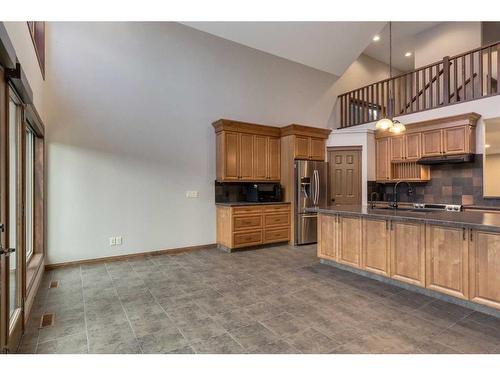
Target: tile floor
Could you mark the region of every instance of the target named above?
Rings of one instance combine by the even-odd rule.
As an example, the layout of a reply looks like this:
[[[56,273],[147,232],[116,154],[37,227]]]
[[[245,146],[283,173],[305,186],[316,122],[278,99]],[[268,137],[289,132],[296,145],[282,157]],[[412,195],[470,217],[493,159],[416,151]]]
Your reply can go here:
[[[296,249],[286,246],[228,254],[212,249],[174,255],[164,255],[62,269],[47,272],[41,286],[20,349],[21,353],[500,353],[500,320],[483,314],[391,286],[319,263],[313,245]],[[55,313],[54,326],[38,329],[40,316],[44,313]],[[59,280],[59,288],[47,289],[51,280]]]

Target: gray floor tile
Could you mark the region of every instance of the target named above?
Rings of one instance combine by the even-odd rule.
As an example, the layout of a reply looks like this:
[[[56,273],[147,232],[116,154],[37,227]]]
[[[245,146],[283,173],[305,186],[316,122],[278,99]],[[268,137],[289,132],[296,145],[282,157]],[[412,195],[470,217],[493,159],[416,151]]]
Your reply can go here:
[[[256,350],[261,346],[268,343],[276,341],[278,338],[275,334],[261,324],[259,323],[252,323],[252,324],[233,330],[229,331],[232,337],[247,350]]]
[[[217,354],[232,354],[243,353],[244,351],[243,347],[239,344],[229,335],[229,334],[225,333],[221,335],[213,337],[203,340],[193,342],[192,345],[196,352],[196,353]]]
[[[69,336],[58,339],[47,341],[39,344],[37,348],[37,354],[83,354],[88,353],[88,348],[87,337],[85,332]]]

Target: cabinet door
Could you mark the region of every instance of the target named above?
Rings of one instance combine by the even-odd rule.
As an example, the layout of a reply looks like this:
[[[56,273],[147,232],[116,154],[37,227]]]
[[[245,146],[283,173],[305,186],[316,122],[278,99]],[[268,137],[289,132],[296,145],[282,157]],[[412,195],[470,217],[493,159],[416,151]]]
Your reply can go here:
[[[442,154],[442,130],[434,130],[422,132],[422,156],[425,157],[430,156],[434,156]]]
[[[319,221],[318,226],[318,233],[317,256],[320,258],[335,260],[337,259],[336,248],[336,222],[337,216],[323,215],[319,215],[318,218]]]
[[[254,136],[250,134],[245,134],[240,134],[240,138],[239,173],[239,178],[242,179],[253,180],[253,166],[254,152],[253,147]]]
[[[399,161],[404,160],[404,153],[405,155],[404,148],[404,137],[402,136],[399,136],[395,137],[391,137],[390,140],[390,147],[391,161]]]
[[[269,159],[268,150],[268,137],[255,135],[254,138],[254,150],[253,173],[253,180],[266,180],[268,175],[268,157]]]
[[[409,134],[405,136],[405,159],[410,160],[418,160],[421,156],[421,135],[420,133],[416,133],[414,134]]]
[[[443,129],[443,152],[446,154],[458,154],[465,153],[469,151],[467,146],[468,144],[467,137],[468,127],[466,126],[461,126],[457,127]]]
[[[470,264],[470,301],[480,303],[500,310],[500,234],[481,231],[472,231],[470,238],[470,256],[469,260]]]
[[[469,280],[468,276],[469,264],[468,253],[469,249],[468,242],[468,231],[464,228],[459,228],[445,227],[434,225],[428,225],[426,232],[426,287],[433,290],[451,295],[459,298],[468,299],[469,289]]]
[[[390,273],[392,278],[418,286],[425,287],[425,229],[424,224],[404,222],[391,222],[391,262]]]
[[[344,263],[357,268],[360,267],[361,249],[362,242],[361,239],[361,218],[357,217],[339,217],[339,227],[338,257],[338,262]]]
[[[390,159],[389,142],[389,138],[382,138],[376,140],[376,180],[379,181],[390,180]]]
[[[281,158],[280,145],[280,138],[270,137],[268,139],[268,159],[267,176],[269,180],[279,181],[281,176],[280,171],[281,171],[280,162]]]
[[[389,276],[390,264],[390,233],[387,220],[363,218],[363,238],[362,269],[386,276]]]
[[[310,151],[310,137],[295,136],[295,159],[309,159]]]
[[[224,171],[223,180],[237,180],[239,177],[239,133],[226,132],[224,135],[223,154],[223,159]]]
[[[325,140],[317,138],[311,138],[310,141],[310,159],[314,160],[323,161],[325,160]]]

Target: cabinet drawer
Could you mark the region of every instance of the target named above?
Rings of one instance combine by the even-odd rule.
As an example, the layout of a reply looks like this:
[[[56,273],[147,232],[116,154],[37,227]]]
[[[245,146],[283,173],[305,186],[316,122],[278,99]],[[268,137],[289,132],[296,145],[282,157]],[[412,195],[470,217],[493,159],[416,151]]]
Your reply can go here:
[[[256,216],[239,216],[233,217],[233,230],[236,231],[241,230],[245,230],[259,228],[262,226],[262,217],[263,216],[260,215]]]
[[[264,207],[264,213],[276,213],[289,212],[290,210],[290,205],[288,204],[284,205],[269,205]]]
[[[274,229],[270,229],[265,231],[264,240],[265,243],[268,243],[285,241],[289,240],[289,238],[290,228],[286,228]]]
[[[257,245],[262,243],[262,231],[258,231],[242,233],[237,233],[233,234],[233,241],[234,247],[246,246],[251,245]]]
[[[250,214],[259,214],[262,212],[262,208],[258,206],[244,206],[242,207],[233,207],[232,210],[233,215]]]
[[[288,213],[280,213],[278,214],[269,214],[265,215],[265,226],[280,226],[289,225],[290,223],[290,218]]]

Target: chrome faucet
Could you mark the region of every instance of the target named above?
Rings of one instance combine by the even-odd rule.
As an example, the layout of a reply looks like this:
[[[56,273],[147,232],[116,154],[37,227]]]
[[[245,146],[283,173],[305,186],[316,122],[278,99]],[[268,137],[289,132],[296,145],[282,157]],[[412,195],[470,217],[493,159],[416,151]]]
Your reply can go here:
[[[375,208],[375,204],[374,197],[375,196],[377,200],[379,200],[379,196],[378,192],[374,191],[370,194],[370,206],[372,209]]]
[[[413,189],[410,183],[406,181],[399,181],[394,185],[393,192],[393,203],[392,201],[389,205],[393,208],[397,208],[398,207],[397,190],[399,184],[402,183],[406,183],[408,187],[408,193],[407,191],[408,196],[409,196],[413,194]]]

